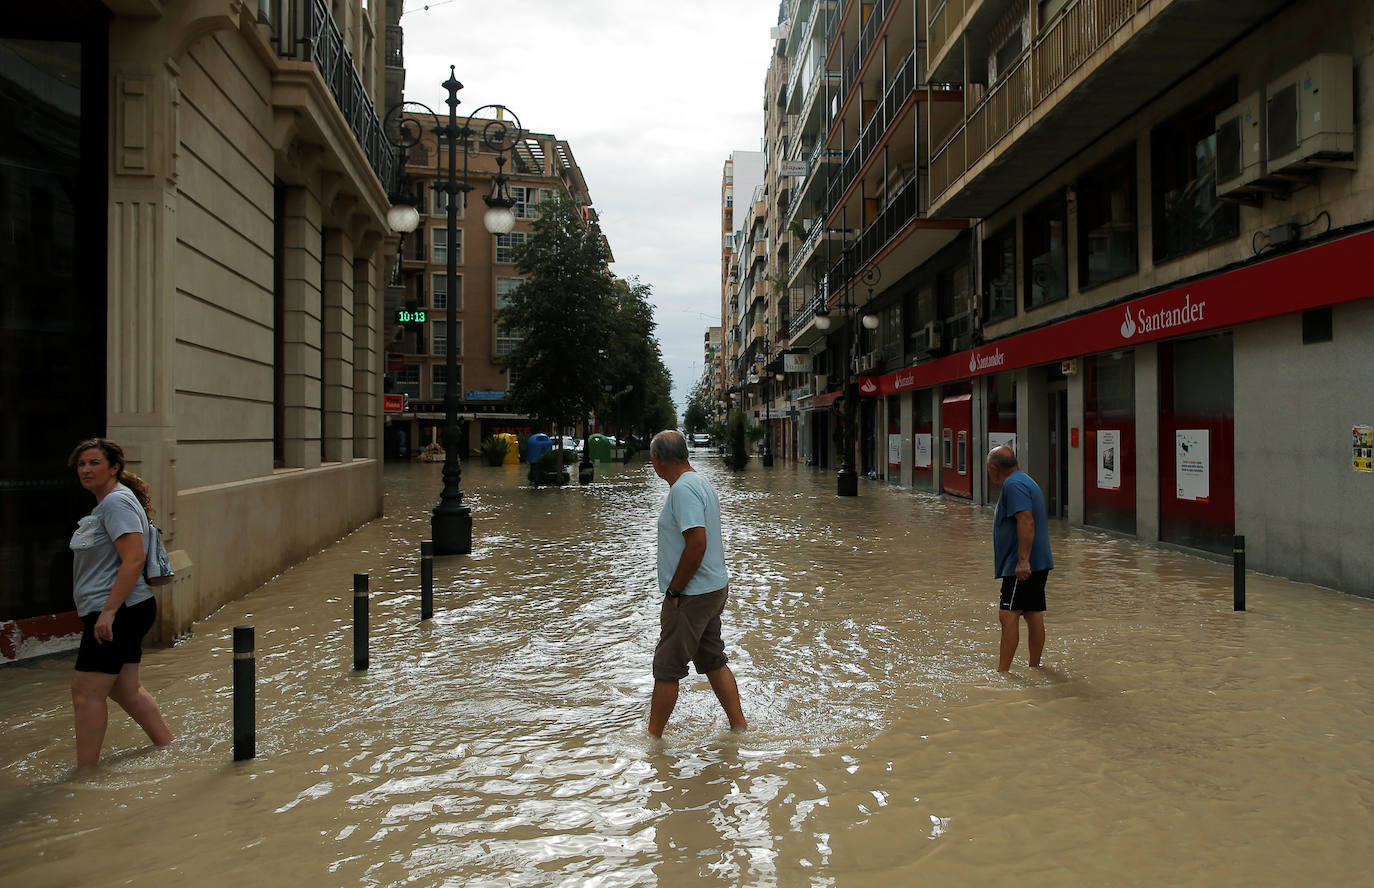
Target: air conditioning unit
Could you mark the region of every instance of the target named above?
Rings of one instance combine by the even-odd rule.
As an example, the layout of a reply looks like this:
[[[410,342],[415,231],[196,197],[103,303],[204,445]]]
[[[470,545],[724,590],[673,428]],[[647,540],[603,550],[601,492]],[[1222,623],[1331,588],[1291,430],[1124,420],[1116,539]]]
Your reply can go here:
[[[827,374],[815,374],[814,379],[814,391],[817,393],[821,393],[827,390],[828,384],[828,378]]]
[[[860,373],[871,373],[875,368],[877,363],[876,356],[872,354],[868,354],[860,357],[858,361],[858,369]]]
[[[925,326],[920,337],[917,341],[918,348],[931,353],[937,352],[943,347],[942,336],[942,325],[938,320],[928,322]]]
[[[1284,76],[1269,83],[1265,91],[1266,160],[1269,172],[1276,173],[1308,165],[1350,165],[1354,158],[1355,134],[1353,119],[1353,67],[1350,55],[1324,53],[1313,57]]]
[[[1264,175],[1263,149],[1264,145],[1263,104],[1258,91],[1215,116],[1216,138],[1216,196],[1240,193]]]

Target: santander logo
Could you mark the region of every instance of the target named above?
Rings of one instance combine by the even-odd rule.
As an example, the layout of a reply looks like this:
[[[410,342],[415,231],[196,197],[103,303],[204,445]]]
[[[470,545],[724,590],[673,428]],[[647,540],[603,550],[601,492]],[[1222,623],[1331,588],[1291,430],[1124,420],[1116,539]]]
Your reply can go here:
[[[865,394],[872,394],[877,391],[878,387],[871,377],[865,377],[860,386],[860,391]]]
[[[1173,307],[1149,311],[1143,308],[1136,309],[1133,315],[1131,309],[1127,308],[1124,321],[1120,328],[1122,339],[1130,339],[1139,332],[1148,334],[1205,321],[1205,299],[1193,304],[1190,294],[1185,294],[1184,302]]]
[[[991,368],[1003,366],[1005,362],[1005,356],[999,348],[994,350],[994,354],[979,356],[976,351],[971,353],[969,367],[969,371],[973,373]]]

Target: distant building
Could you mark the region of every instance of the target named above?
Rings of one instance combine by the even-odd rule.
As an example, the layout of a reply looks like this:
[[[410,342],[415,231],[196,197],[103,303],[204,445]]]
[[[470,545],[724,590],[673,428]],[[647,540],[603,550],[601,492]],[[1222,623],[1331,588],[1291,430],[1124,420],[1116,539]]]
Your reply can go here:
[[[408,396],[405,408],[386,416],[386,452],[389,459],[411,457],[428,442],[441,440],[445,411],[447,349],[452,346],[457,352],[459,377],[452,383],[459,392],[461,447],[468,454],[486,437],[502,432],[529,434],[536,430],[530,417],[512,411],[508,398],[515,371],[507,368],[504,359],[519,340],[519,332],[504,328],[496,320],[506,296],[525,279],[514,262],[514,249],[531,237],[539,204],[557,194],[572,198],[588,218],[595,219],[585,181],[568,143],[548,134],[526,133],[510,154],[505,168],[517,222],[511,234],[491,235],[484,226],[484,196],[497,169],[495,154],[477,138],[470,143],[467,161],[471,190],[465,210],[460,208],[457,242],[447,244],[447,196],[432,189],[440,166],[447,176],[447,147],[441,145],[437,168],[433,133],[410,151],[406,173],[422,221],[417,231],[404,237],[400,261],[386,293],[385,327],[386,392]],[[459,312],[458,342],[447,343],[447,311]],[[447,281],[447,250],[457,251],[457,280]],[[480,133],[489,120],[473,120],[473,129]],[[401,317],[412,318],[423,312],[423,320],[401,322]],[[465,162],[460,150],[457,163],[461,174]]]

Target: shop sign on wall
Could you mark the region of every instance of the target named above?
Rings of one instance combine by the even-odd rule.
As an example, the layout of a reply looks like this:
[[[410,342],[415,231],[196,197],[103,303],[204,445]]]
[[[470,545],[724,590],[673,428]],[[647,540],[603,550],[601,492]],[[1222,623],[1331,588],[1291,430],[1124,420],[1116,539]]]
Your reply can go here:
[[[1178,499],[1197,502],[1208,502],[1210,495],[1210,451],[1209,430],[1203,429],[1187,430],[1181,429],[1176,431],[1176,490]]]
[[[1360,472],[1374,472],[1374,427],[1367,425],[1355,425],[1352,430],[1352,454],[1353,470]]]
[[[1097,489],[1115,490],[1121,487],[1119,464],[1120,456],[1120,430],[1099,429],[1096,433],[1097,449]]]
[[[914,456],[913,463],[916,468],[930,468],[932,464],[932,433],[918,433],[913,436],[913,444]]]
[[[901,462],[902,438],[901,434],[888,434],[888,464],[891,466],[899,466]]]

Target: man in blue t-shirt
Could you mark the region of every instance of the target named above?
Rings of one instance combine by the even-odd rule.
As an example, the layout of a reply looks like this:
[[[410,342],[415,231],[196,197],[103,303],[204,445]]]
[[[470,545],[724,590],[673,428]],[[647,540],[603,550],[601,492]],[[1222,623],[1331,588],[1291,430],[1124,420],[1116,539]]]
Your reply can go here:
[[[658,588],[664,596],[660,611],[660,635],[653,659],[653,686],[648,731],[660,738],[677,701],[680,680],[688,674],[688,663],[694,664],[698,674],[706,675],[734,731],[746,728],[736,681],[728,665],[721,636],[721,617],[728,595],[728,577],[724,558],[719,500],[713,488],[689,465],[687,443],[681,434],[670,429],[656,434],[649,445],[653,470],[671,486],[658,523]]]
[[[1045,640],[1043,617],[1046,608],[1045,589],[1048,573],[1054,567],[1047,530],[1047,513],[1043,494],[1036,482],[1020,469],[1014,451],[1004,444],[991,450],[987,464],[988,477],[993,484],[1001,484],[1001,492],[994,513],[993,533],[995,576],[1002,579],[999,616],[1001,632],[998,672],[1009,671],[1019,640],[1019,620],[1023,615],[1028,626],[1029,666],[1039,668]]]

